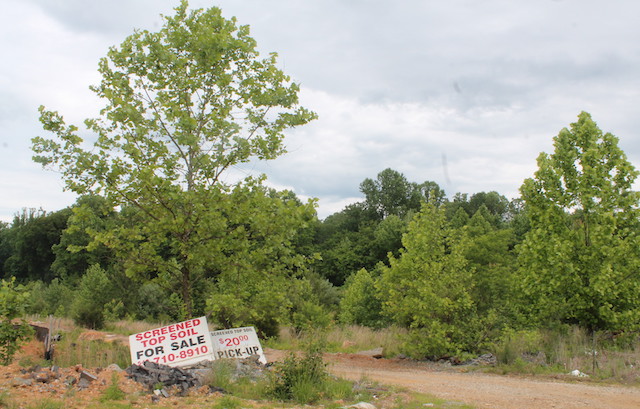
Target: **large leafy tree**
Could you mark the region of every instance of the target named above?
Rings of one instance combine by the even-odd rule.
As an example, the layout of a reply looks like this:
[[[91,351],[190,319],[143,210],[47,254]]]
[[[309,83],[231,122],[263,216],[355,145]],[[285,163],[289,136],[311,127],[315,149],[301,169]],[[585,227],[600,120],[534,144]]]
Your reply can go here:
[[[477,334],[473,328],[477,323],[476,308],[472,296],[473,281],[472,277],[473,271],[465,257],[467,242],[464,233],[461,229],[453,229],[446,219],[443,209],[427,203],[411,222],[402,240],[404,247],[399,257],[389,256],[390,267],[382,267],[382,275],[379,282],[384,312],[392,321],[410,329],[410,340],[405,349],[414,356],[436,358],[476,348]]]
[[[618,139],[610,133],[603,133],[588,113],[582,112],[569,129],[563,129],[554,139],[554,154],[541,153],[538,159],[538,169],[534,177],[526,180],[520,189],[532,225],[519,249],[519,257],[524,273],[524,290],[541,319],[576,324],[591,330],[632,328],[640,325],[640,262],[639,197],[632,187],[638,174],[618,145]]]
[[[131,275],[150,274],[172,277],[179,289],[188,315],[193,313],[192,291],[194,283],[206,275],[215,274],[229,249],[230,237],[242,237],[243,224],[226,220],[234,208],[225,176],[229,168],[253,159],[272,160],[284,152],[283,138],[285,129],[306,123],[315,118],[315,114],[298,105],[298,86],[276,66],[276,54],[260,59],[248,26],[237,26],[235,19],[225,19],[218,8],[189,11],[187,2],[183,1],[158,32],[136,31],[118,47],[112,47],[99,65],[102,82],[90,88],[107,103],[97,118],[84,121],[94,143],[87,147],[74,125],[66,125],[59,113],[40,108],[43,128],[56,134],[53,139],[37,138],[33,139],[34,160],[61,172],[68,189],[80,194],[101,194],[114,205],[134,209],[130,223],[96,234],[94,238],[113,250]]]
[[[418,212],[423,202],[430,202],[440,205],[445,199],[445,192],[434,182],[430,181],[426,181],[420,184],[408,181],[405,176],[401,173],[392,169],[388,168],[378,173],[375,180],[368,178],[363,181],[360,185],[360,190],[365,196],[365,207],[375,218],[384,219],[390,215],[405,216],[411,211]]]
[[[516,268],[515,254],[513,250],[515,243],[515,237],[512,228],[497,229],[488,221],[493,219],[492,215],[486,206],[482,205],[469,220],[465,227],[469,240],[466,248],[465,255],[470,265],[474,269],[473,280],[474,284],[472,294],[480,315],[490,317],[494,316],[503,322],[507,317],[507,311],[512,308],[512,299],[514,275]],[[486,325],[492,324],[489,320]]]
[[[52,247],[55,259],[51,265],[51,270],[59,277],[72,282],[80,278],[90,266],[97,264],[106,269],[114,263],[113,254],[104,246],[96,243],[91,247],[91,251],[87,251],[88,246],[92,243],[92,236],[100,232],[114,228],[117,220],[117,213],[106,199],[100,196],[87,195],[79,197],[71,209],[72,213],[67,222],[67,227],[62,233],[57,244]]]
[[[2,236],[3,245],[6,259],[0,269],[6,277],[12,276],[17,278],[21,281],[30,280],[42,280],[48,282],[52,280],[56,275],[51,266],[55,258],[52,248],[56,246],[71,214],[71,210],[67,208],[56,212],[50,213],[41,210],[25,209],[14,217],[11,227]]]

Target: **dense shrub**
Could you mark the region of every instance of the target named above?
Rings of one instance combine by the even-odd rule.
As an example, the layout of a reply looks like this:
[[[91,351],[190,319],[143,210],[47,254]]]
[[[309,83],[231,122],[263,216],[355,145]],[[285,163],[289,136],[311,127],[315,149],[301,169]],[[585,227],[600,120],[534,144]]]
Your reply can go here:
[[[380,328],[385,324],[381,314],[382,308],[382,303],[376,289],[376,281],[366,269],[362,269],[348,278],[344,288],[343,297],[340,303],[340,311],[339,318],[341,323],[361,325],[373,328]]]
[[[105,318],[104,314],[105,306],[111,305],[115,295],[116,290],[105,271],[97,265],[93,265],[87,271],[80,281],[72,306],[72,317],[77,324],[93,329],[102,328],[104,324]]]
[[[73,290],[62,281],[56,278],[49,285],[40,281],[29,283],[28,288],[30,296],[30,300],[27,311],[33,314],[38,314],[44,316],[53,315],[59,317],[63,317],[69,314],[71,305],[73,298]]]
[[[10,363],[15,353],[19,347],[19,342],[29,334],[31,329],[26,322],[22,321],[18,323],[14,320],[24,313],[24,308],[28,299],[28,294],[22,286],[15,285],[13,278],[11,281],[2,280],[0,284],[0,363],[6,365]]]
[[[292,353],[281,362],[276,363],[272,375],[270,386],[267,392],[275,398],[282,400],[292,400],[300,403],[307,404],[317,401],[322,395],[325,388],[328,377],[325,364],[322,358],[322,353],[319,345],[313,345],[308,347],[303,357],[299,358]]]

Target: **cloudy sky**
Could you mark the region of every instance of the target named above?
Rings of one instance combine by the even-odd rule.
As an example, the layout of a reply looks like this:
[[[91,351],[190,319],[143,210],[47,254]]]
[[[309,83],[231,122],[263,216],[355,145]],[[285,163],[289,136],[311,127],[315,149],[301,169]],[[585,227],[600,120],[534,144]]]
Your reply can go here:
[[[633,0],[522,0],[449,0],[321,0],[191,0],[191,7],[220,7],[226,17],[236,16],[240,24],[248,24],[262,52],[279,52],[279,66],[302,86],[301,104],[317,112],[320,119],[287,135],[288,154],[274,161],[241,168],[237,172],[265,172],[273,186],[292,189],[301,197],[318,197],[320,218],[343,209],[346,204],[360,200],[359,184],[387,167],[399,171],[412,182],[435,181],[450,195],[494,190],[510,198],[517,197],[522,181],[533,174],[540,151],[552,152],[552,137],[575,120],[580,111],[589,111],[602,130],[614,133],[633,164],[640,168],[640,3]],[[157,30],[162,26],[161,14],[170,15],[178,0],[0,0],[0,220],[8,221],[22,208],[42,208],[50,212],[74,203],[74,195],[63,192],[59,174],[43,170],[31,160],[30,138],[44,134],[38,121],[37,108],[41,104],[64,115],[68,123],[80,124],[84,118],[96,116],[101,104],[87,88],[99,82],[97,63],[110,46],[120,44],[135,28]]]

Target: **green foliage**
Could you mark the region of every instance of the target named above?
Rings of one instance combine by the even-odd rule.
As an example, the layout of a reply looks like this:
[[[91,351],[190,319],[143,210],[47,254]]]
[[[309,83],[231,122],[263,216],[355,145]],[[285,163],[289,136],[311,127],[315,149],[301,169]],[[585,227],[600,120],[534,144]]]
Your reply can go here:
[[[59,317],[67,316],[70,311],[70,307],[73,300],[73,290],[61,280],[56,278],[48,284],[38,281],[30,282],[27,286],[30,296],[29,304],[27,308],[28,313],[37,314],[43,316],[53,315]]]
[[[372,267],[377,261],[375,257],[375,222],[368,220],[361,220],[363,210],[361,206],[351,206],[341,212],[331,216],[323,223],[318,232],[319,239],[318,252],[322,255],[321,259],[314,263],[314,267],[322,276],[327,278],[331,283],[337,286],[343,285],[346,279],[361,268]]]
[[[0,286],[0,364],[4,365],[8,365],[11,361],[15,353],[20,348],[20,342],[25,339],[27,335],[31,334],[31,329],[27,323],[22,320],[18,322],[13,321],[22,315],[29,296],[24,287],[15,284],[15,278],[8,281],[2,280]]]
[[[640,357],[637,333],[626,339],[622,350],[619,344],[620,334],[604,333],[596,333],[596,338],[586,329],[575,326],[563,326],[552,330],[544,329],[513,330],[505,331],[503,336],[494,346],[492,350],[498,359],[498,365],[490,371],[502,374],[511,373],[540,374],[567,374],[575,369],[588,374],[593,379],[606,379],[636,385],[640,379],[640,371],[636,368]]]
[[[68,219],[66,229],[62,231],[59,243],[52,247],[55,258],[50,268],[60,277],[73,282],[77,282],[81,276],[91,265],[97,264],[106,269],[115,261],[112,254],[107,247],[92,240],[92,236],[100,232],[114,228],[117,221],[117,214],[113,207],[105,198],[95,195],[79,196],[72,208],[72,213]]]
[[[294,282],[289,291],[289,295],[292,305],[289,322],[292,328],[298,333],[305,331],[310,332],[321,331],[327,329],[333,322],[333,316],[324,306],[320,304],[318,294],[314,292],[314,288],[309,280],[303,279]]]
[[[269,384],[265,391],[267,395],[283,401],[291,401],[301,404],[311,404],[318,401],[330,401],[323,406],[334,407],[336,400],[343,401],[363,398],[363,394],[355,389],[352,382],[342,379],[331,377],[326,370],[326,365],[323,360],[321,347],[316,334],[312,341],[303,346],[305,352],[301,356],[291,353],[282,361],[274,364],[274,369],[269,375]]]
[[[468,194],[456,193],[451,201],[445,202],[445,211],[448,220],[452,221],[456,227],[460,227],[463,216],[461,212],[462,209],[468,218],[480,211],[486,221],[495,228],[499,228],[514,215],[512,214],[513,208],[507,198],[494,191],[489,192],[479,192],[474,194],[469,198]]]
[[[308,330],[328,327],[332,322],[330,313],[321,305],[309,282],[305,280],[294,280],[255,272],[243,274],[246,280],[236,281],[228,280],[220,281],[216,291],[212,293],[207,302],[207,311],[211,317],[213,322],[225,328],[248,326],[255,326],[260,336],[266,338],[277,336],[281,325],[290,324],[298,331]]]
[[[171,294],[154,282],[147,282],[140,286],[135,297],[135,308],[134,312],[137,319],[144,321],[157,322],[182,321],[184,315],[181,310],[182,302],[177,294]]]
[[[304,278],[309,283],[312,292],[317,299],[319,304],[329,311],[336,311],[339,306],[341,298],[341,289],[335,286],[328,280],[315,271],[308,271]]]
[[[397,257],[402,247],[402,236],[406,231],[408,222],[406,220],[396,215],[390,215],[378,223],[373,232],[372,252],[376,260],[384,261],[389,253]]]
[[[259,187],[252,189],[238,187],[233,191],[234,209],[228,213],[228,224],[236,225],[227,238],[227,252],[215,267],[217,271],[214,285],[207,297],[206,310],[218,324],[224,327],[254,325],[263,337],[277,335],[279,325],[290,322],[292,312],[302,305],[291,300],[293,294],[299,299],[312,292],[309,283],[299,278],[306,273],[310,258],[296,252],[294,244],[299,228],[305,226],[315,212],[310,204],[301,205],[296,201],[280,197]],[[319,304],[318,297],[306,297],[306,301]]]
[[[112,47],[98,66],[103,81],[91,88],[106,104],[98,118],[85,120],[85,126],[96,136],[93,146],[86,147],[75,125],[66,125],[61,115],[40,107],[43,129],[54,133],[54,139],[33,138],[34,161],[61,171],[67,189],[82,195],[95,194],[103,195],[111,206],[121,206],[123,222],[104,230],[84,230],[93,238],[87,249],[103,246],[113,253],[128,275],[143,281],[153,276],[163,276],[177,285],[173,290],[180,295],[188,317],[204,311],[204,298],[196,293],[203,279],[218,277],[227,266],[244,265],[247,254],[278,260],[278,251],[272,246],[260,247],[263,241],[269,242],[270,231],[262,231],[254,241],[253,219],[276,225],[280,220],[271,213],[269,207],[249,207],[245,199],[261,181],[249,180],[238,183],[235,190],[223,182],[225,173],[234,166],[255,159],[272,160],[284,152],[283,137],[286,129],[307,123],[315,118],[315,114],[298,105],[298,86],[276,66],[276,54],[260,60],[255,40],[249,36],[249,28],[224,18],[218,8],[190,10],[186,1],[182,1],[172,16],[164,17],[164,24],[158,32],[136,31],[118,47]],[[292,246],[293,235],[284,238],[275,233],[274,238],[286,249]],[[290,209],[300,208],[292,203]]]
[[[341,323],[362,325],[374,328],[381,328],[385,322],[382,313],[382,302],[378,293],[376,280],[372,276],[367,270],[361,269],[360,271],[349,277],[344,287],[343,293],[343,297],[340,304],[340,313],[339,318]]]
[[[59,242],[61,233],[66,226],[67,220],[71,213],[70,209],[64,209],[50,214],[42,210],[24,209],[21,213],[16,215],[10,228],[3,231],[0,254],[0,261],[4,260],[0,268],[5,277],[13,276],[22,281],[29,280],[41,280],[48,282],[55,277],[50,267],[55,257],[52,248]]]
[[[253,274],[248,281],[235,282],[225,281],[220,283],[217,291],[213,292],[207,302],[207,311],[213,322],[225,328],[230,328],[246,326],[255,326],[258,333],[261,337],[272,337],[276,335],[281,324],[286,323],[292,305],[287,295],[287,289],[291,285],[282,279],[277,281],[267,277],[257,277],[257,274]]]
[[[244,373],[238,370],[235,360],[229,359],[215,360],[211,364],[211,370],[204,382],[210,386],[223,389],[227,394],[244,399],[264,399],[266,395],[266,390],[268,386],[268,381],[266,375],[262,374],[250,374]],[[232,399],[227,403],[230,404],[238,402],[236,399]]]
[[[100,399],[101,402],[123,400],[126,395],[119,386],[119,381],[117,373],[112,373],[111,383],[104,391]]]
[[[89,328],[98,329],[103,327],[105,320],[105,307],[110,304],[116,295],[114,285],[105,271],[97,265],[90,267],[82,278],[76,291],[71,309],[72,317],[77,324],[82,325]]]
[[[570,129],[563,129],[554,139],[554,153],[550,155],[543,153],[538,157],[538,169],[534,177],[525,181],[521,189],[531,227],[519,249],[519,260],[522,266],[522,289],[530,316],[546,325],[576,324],[593,331],[605,329],[616,330],[640,328],[640,282],[637,275],[640,270],[640,215],[638,211],[639,196],[632,188],[638,173],[628,161],[615,136],[601,131],[588,113],[582,112]]]
[[[314,264],[314,268],[335,285],[342,286],[348,277],[363,268],[371,270],[380,262],[386,262],[388,253],[398,256],[402,243],[401,239],[409,221],[418,210],[423,202],[443,203],[445,199],[444,193],[435,182],[426,182],[419,184],[407,181],[404,175],[391,169],[386,169],[379,173],[376,180],[366,178],[359,187],[365,196],[365,202],[349,205],[343,210],[326,218],[318,227],[317,236],[317,250],[321,255],[321,260]]]
[[[5,390],[0,392],[0,408],[12,408],[14,407],[13,403],[10,398],[9,392]]]
[[[447,223],[443,209],[439,209],[432,205],[425,205],[420,213],[413,220],[403,238],[404,250],[399,258],[390,257],[390,267],[384,268],[379,285],[383,301],[383,311],[395,323],[410,328],[409,342],[406,343],[407,350],[412,356],[436,358],[456,354],[463,350],[471,350],[476,347],[478,334],[476,310],[472,297],[472,271],[464,255],[466,249],[467,241],[460,231],[452,229]]]
[[[129,346],[116,341],[112,342],[107,342],[100,340],[85,339],[81,336],[85,331],[78,329],[70,332],[66,332],[60,341],[56,343],[55,352],[53,358],[53,364],[62,367],[68,367],[80,364],[87,368],[106,367],[113,363],[125,368],[131,365],[130,353]]]
[[[65,406],[64,401],[55,400],[47,398],[40,400],[36,404],[28,406],[27,409],[64,409]]]
[[[542,333],[538,330],[509,330],[504,332],[500,340],[495,344],[494,351],[499,363],[509,365],[526,356],[531,357],[539,356],[544,350]],[[546,355],[543,355],[545,359],[541,363],[546,364]]]
[[[243,407],[242,402],[239,400],[230,396],[222,396],[216,403],[216,404],[212,406],[212,409],[238,409],[242,407]]]
[[[473,270],[473,283],[472,296],[480,315],[487,315],[494,311],[498,312],[503,321],[509,318],[514,303],[513,290],[515,286],[516,270],[516,257],[513,250],[516,240],[512,229],[508,228],[497,229],[486,220],[487,214],[486,208],[483,204],[466,225],[466,231],[468,235],[468,245],[465,251],[465,256]]]
[[[422,203],[429,202],[439,205],[445,200],[445,192],[434,182],[428,181],[421,184],[410,182],[406,179],[404,175],[394,170],[388,168],[378,173],[376,180],[367,178],[360,184],[360,190],[365,196],[365,207],[374,214],[381,220],[391,215],[403,217],[409,214],[410,211],[418,211]]]
[[[268,393],[276,399],[285,400],[292,400],[298,403],[305,404],[312,403],[320,399],[328,377],[326,370],[326,365],[322,358],[322,353],[318,345],[310,345],[301,358],[292,353],[285,358],[282,362],[277,362],[272,373],[271,382]]]

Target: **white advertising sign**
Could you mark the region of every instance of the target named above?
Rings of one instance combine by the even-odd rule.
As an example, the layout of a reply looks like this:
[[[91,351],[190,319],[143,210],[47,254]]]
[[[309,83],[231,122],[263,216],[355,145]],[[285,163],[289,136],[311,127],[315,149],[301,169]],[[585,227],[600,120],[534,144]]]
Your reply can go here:
[[[253,355],[258,355],[261,363],[266,364],[267,361],[256,333],[254,327],[244,327],[238,328],[214,331],[210,333],[211,335],[215,359],[238,359],[247,358]]]
[[[214,359],[211,339],[207,324],[206,317],[201,317],[132,335],[129,337],[129,341],[132,363],[139,365],[146,360],[170,366],[185,366],[195,364],[201,361]]]

